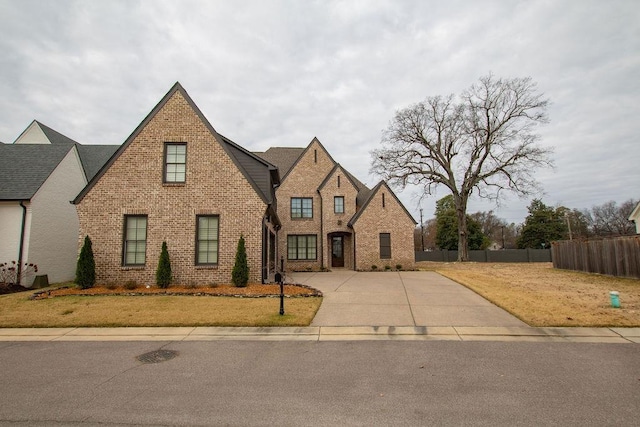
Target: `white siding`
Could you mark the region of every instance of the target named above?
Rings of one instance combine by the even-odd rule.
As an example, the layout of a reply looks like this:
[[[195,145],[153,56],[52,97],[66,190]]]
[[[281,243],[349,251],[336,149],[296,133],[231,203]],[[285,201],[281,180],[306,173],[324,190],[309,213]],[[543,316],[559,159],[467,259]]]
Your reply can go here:
[[[31,228],[28,261],[38,265],[38,274],[47,274],[50,284],[74,280],[78,248],[78,236],[79,222],[75,207],[70,203],[87,184],[75,146],[61,162],[32,199],[32,205],[33,217],[31,223]]]
[[[16,139],[15,144],[49,144],[51,143],[37,123],[34,120],[25,131]]]
[[[0,263],[13,261],[17,261],[19,249],[23,210],[18,202],[0,202]]]

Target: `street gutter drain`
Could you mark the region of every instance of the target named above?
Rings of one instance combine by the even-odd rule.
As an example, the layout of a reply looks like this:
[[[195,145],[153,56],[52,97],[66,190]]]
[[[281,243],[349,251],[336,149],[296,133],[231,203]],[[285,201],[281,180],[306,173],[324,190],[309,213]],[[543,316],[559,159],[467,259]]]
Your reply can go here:
[[[137,360],[143,363],[147,364],[151,364],[158,363],[170,360],[174,358],[178,355],[178,351],[166,350],[157,350],[155,351],[149,352],[136,357]]]

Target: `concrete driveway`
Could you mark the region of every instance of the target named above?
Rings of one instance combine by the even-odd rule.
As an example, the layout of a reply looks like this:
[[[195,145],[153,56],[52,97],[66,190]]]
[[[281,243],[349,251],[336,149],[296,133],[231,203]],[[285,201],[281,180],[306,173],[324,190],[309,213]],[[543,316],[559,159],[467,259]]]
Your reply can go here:
[[[358,272],[347,270],[336,270],[331,272],[309,273],[295,273],[287,275],[287,281],[304,284],[320,290],[324,293],[324,301],[310,326],[470,326],[497,327],[527,326],[526,324],[467,288],[434,272],[407,271],[399,272]]]

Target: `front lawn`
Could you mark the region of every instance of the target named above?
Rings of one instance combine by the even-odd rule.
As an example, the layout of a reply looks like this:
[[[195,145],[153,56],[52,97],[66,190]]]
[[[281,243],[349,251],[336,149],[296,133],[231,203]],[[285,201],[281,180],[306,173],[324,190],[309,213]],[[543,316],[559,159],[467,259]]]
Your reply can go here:
[[[573,271],[554,269],[551,263],[443,263],[420,262],[420,269],[433,270],[469,288],[500,307],[513,314],[531,326],[544,327],[549,326],[614,327],[640,327],[640,279],[619,278]],[[609,291],[616,291],[620,292],[621,308],[611,308]]]
[[[33,300],[28,298],[35,293],[33,291],[0,296],[0,327],[86,327],[167,326],[309,326],[322,301],[322,297],[301,297],[285,298],[285,316],[279,316],[279,297],[245,298],[214,296],[143,295],[139,296],[66,296]]]

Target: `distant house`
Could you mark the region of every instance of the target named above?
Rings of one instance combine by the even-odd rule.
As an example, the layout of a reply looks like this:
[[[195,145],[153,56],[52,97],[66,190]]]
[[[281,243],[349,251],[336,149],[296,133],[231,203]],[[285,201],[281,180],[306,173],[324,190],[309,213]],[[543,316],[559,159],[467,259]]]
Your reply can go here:
[[[258,155],[279,167],[282,181],[276,192],[278,215],[282,223],[278,239],[281,257],[285,264],[285,269],[302,271],[338,268],[361,270],[395,268],[399,265],[411,269],[415,261],[413,234],[416,222],[386,183],[382,181],[371,190],[334,160],[317,138],[314,138],[306,148],[273,147]]]
[[[634,222],[636,230],[636,234],[640,234],[640,202],[639,202],[634,209],[628,219]]]
[[[78,217],[74,206],[70,203],[118,147],[111,145],[82,145],[37,121],[33,121],[12,144],[0,144],[0,235],[2,239],[0,245],[0,262],[34,263],[38,265],[38,275],[47,275],[50,283],[68,281],[74,279],[77,253],[78,229]],[[22,284],[29,287],[32,283],[33,277],[23,277]]]
[[[80,223],[80,239],[87,235],[92,239],[98,283],[135,281],[141,284],[154,284],[162,243],[167,242],[174,282],[180,284],[229,283],[240,236],[244,236],[251,282],[266,281],[274,272],[276,256],[276,236],[279,225],[274,188],[281,182],[276,166],[246,150],[216,131],[180,84],[176,83],[120,147],[115,154],[79,194],[75,201]]]

